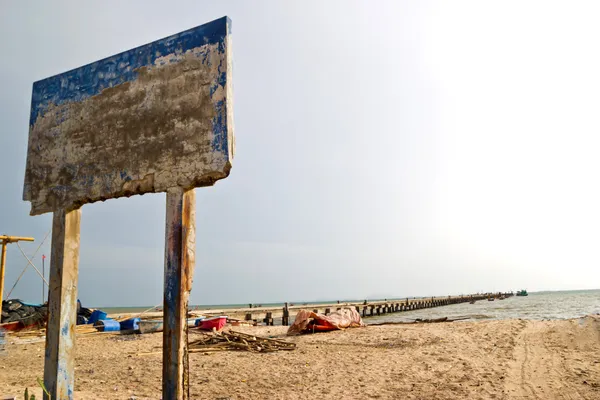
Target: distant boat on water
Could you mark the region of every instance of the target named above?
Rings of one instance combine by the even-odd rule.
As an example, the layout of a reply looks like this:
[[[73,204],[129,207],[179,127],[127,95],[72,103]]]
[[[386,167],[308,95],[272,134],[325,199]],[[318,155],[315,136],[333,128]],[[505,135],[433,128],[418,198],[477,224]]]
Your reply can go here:
[[[528,296],[528,292],[525,290],[519,290],[521,291],[517,291],[516,296]]]

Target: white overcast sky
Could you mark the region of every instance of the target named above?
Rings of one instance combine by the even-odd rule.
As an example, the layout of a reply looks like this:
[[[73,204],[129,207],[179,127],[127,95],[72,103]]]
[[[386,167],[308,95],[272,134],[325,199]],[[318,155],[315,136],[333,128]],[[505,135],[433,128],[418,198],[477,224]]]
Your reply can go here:
[[[21,201],[32,82],[227,15],[233,20],[234,108],[237,149],[231,176],[210,188],[197,189],[197,260],[191,304],[208,304],[349,299],[456,294],[480,291],[585,289],[600,287],[600,188],[597,177],[600,167],[600,51],[600,3],[593,1],[353,1],[323,2],[175,1],[30,2],[0,1],[0,233],[36,237],[36,243],[21,245],[31,255],[50,228],[51,216],[29,217],[29,204]],[[165,196],[158,194],[83,206],[79,298],[87,306],[152,305],[162,302]],[[41,281],[30,268],[11,296],[32,302],[41,300]],[[5,295],[27,263],[16,246],[9,246]],[[49,238],[34,260],[41,267],[40,255],[50,253]]]

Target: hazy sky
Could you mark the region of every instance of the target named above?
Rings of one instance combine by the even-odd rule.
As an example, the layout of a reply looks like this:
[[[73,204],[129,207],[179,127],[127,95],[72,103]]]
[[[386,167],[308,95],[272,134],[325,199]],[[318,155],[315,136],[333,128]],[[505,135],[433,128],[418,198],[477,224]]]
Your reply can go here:
[[[600,54],[598,50],[600,6],[599,2],[497,1],[444,1],[283,2],[207,1],[0,2],[0,232],[37,238],[35,243],[21,245],[31,255],[51,226],[51,214],[30,218],[30,205],[22,200],[31,92],[33,82],[227,15],[233,20],[234,98],[236,156],[230,177],[209,188],[197,189],[197,260],[191,304],[239,303],[456,294],[480,291],[599,288],[600,284],[600,188],[597,177],[600,167]],[[82,211],[79,299],[87,306],[152,305],[162,302],[165,195],[157,194],[85,205]],[[11,296],[33,302],[41,300],[41,281],[31,267]],[[16,246],[9,245],[5,295],[27,263]],[[50,254],[49,238],[34,261],[39,268],[42,254]]]

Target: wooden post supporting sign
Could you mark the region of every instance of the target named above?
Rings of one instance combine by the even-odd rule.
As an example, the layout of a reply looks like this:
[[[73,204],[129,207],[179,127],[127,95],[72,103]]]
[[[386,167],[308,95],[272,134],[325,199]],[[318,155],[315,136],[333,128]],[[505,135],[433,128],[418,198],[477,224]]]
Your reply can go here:
[[[46,336],[44,374],[44,383],[50,395],[43,393],[44,400],[73,399],[74,373],[74,328],[76,324],[77,308],[77,292],[81,210],[68,211],[60,210],[53,213],[52,238],[49,292],[48,304],[49,308]]]
[[[187,381],[188,367],[186,339],[187,339],[187,315],[189,294],[192,286],[193,273],[195,262],[195,189],[185,191],[179,187],[167,191],[166,227],[165,238],[165,255],[163,345],[163,398],[177,400],[189,398],[189,386]]]

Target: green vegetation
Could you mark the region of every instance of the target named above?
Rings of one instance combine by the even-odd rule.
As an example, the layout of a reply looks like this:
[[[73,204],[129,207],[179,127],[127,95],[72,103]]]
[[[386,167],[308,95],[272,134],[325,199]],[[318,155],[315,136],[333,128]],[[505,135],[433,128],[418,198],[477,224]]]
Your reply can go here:
[[[49,399],[51,399],[50,393],[48,391],[45,386],[43,382],[43,380],[38,377],[37,380],[38,385],[40,386]],[[26,388],[24,394],[24,399],[27,400],[34,400],[36,399],[34,394],[29,395],[28,388]]]

